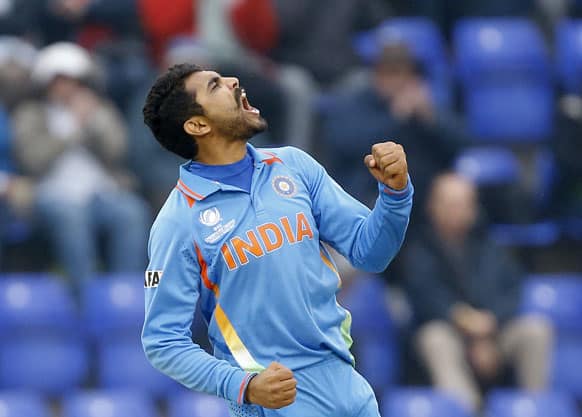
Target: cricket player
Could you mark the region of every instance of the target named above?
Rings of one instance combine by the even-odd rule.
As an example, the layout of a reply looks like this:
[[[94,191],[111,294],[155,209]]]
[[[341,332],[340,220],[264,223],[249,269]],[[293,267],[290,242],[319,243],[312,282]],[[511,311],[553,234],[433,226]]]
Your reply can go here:
[[[363,161],[378,183],[379,194],[373,211],[349,196],[311,156],[296,148],[255,149],[247,140],[268,127],[259,110],[253,107],[238,80],[185,63],[171,68],[154,83],[144,106],[144,119],[158,141],[167,149],[191,161],[181,166],[178,181],[152,226],[149,244],[149,264],[145,280],[145,320],[141,339],[147,357],[155,367],[192,390],[209,393],[226,399],[232,416],[284,417],[379,417],[378,405],[370,385],[355,370],[351,352],[350,313],[335,300],[342,283],[335,265],[323,243],[328,243],[359,269],[375,272],[383,271],[401,247],[409,221],[413,191],[402,146],[392,142],[376,143]],[[190,327],[199,301],[215,354],[209,355],[192,341]]]

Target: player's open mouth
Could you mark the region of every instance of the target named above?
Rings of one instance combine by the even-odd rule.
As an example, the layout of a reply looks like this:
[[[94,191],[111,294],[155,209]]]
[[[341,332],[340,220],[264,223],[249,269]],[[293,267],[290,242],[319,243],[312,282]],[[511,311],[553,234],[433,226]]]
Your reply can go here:
[[[241,95],[241,104],[244,111],[252,113],[257,115],[260,114],[260,111],[252,106],[250,104],[247,98],[246,93],[243,89]]]

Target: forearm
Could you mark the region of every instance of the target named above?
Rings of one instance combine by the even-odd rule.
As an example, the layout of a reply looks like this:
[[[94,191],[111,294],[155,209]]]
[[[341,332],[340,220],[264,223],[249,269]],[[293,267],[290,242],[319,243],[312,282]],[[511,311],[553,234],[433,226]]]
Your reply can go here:
[[[251,374],[233,366],[225,361],[217,359],[207,353],[187,337],[151,331],[146,324],[142,338],[144,350],[148,359],[155,368],[188,388],[192,390],[206,393],[240,403],[244,402],[244,394]]]
[[[379,186],[380,194],[373,209],[367,218],[358,225],[355,238],[353,242],[351,260],[355,267],[373,272],[382,272],[398,252],[403,242],[407,228],[412,205],[413,187],[409,179],[407,187],[403,190],[398,192],[392,191],[383,185]]]

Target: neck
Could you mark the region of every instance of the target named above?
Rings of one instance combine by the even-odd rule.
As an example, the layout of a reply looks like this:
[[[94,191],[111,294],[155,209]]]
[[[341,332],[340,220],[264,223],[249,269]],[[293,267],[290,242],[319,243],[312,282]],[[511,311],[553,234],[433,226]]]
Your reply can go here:
[[[246,140],[237,140],[227,139],[220,137],[214,136],[212,137],[207,137],[197,141],[198,143],[198,153],[196,159],[197,162],[209,165],[225,165],[237,162],[243,159],[247,152],[246,144]]]

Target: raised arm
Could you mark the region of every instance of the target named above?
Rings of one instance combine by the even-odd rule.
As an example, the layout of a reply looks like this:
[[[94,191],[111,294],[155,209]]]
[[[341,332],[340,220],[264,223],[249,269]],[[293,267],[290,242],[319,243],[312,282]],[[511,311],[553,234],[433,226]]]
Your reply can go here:
[[[413,187],[409,179],[404,151],[401,146],[390,142],[374,145],[372,153],[365,158],[366,165],[372,174],[379,182],[379,196],[372,211],[345,192],[327,173],[323,167],[305,153],[298,151],[299,163],[303,170],[298,175],[303,175],[310,190],[313,213],[317,223],[321,240],[328,243],[349,260],[354,267],[373,272],[382,272],[397,253],[403,242],[409,219],[412,203]]]

